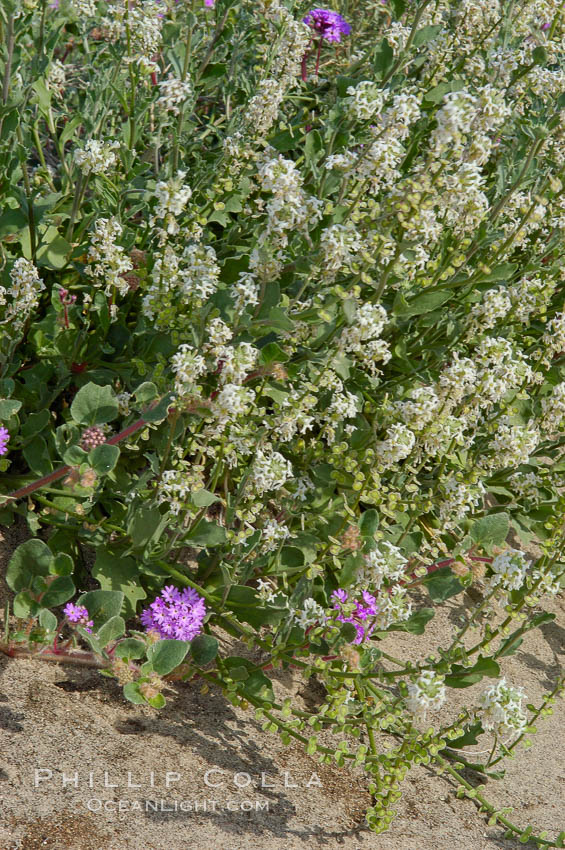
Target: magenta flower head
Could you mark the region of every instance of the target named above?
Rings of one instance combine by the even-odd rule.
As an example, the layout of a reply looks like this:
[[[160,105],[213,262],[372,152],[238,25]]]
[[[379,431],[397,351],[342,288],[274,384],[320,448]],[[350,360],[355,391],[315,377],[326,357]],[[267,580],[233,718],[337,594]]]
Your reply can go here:
[[[7,454],[8,450],[7,446],[10,438],[10,435],[8,429],[0,425],[0,456]]]
[[[323,38],[328,41],[339,42],[342,35],[349,35],[351,31],[350,25],[345,21],[343,17],[334,11],[322,9],[314,9],[309,12],[303,20],[310,27]]]
[[[353,643],[359,644],[368,639],[375,627],[374,622],[366,623],[376,616],[379,610],[375,597],[366,591],[362,592],[361,599],[353,600],[349,600],[347,591],[340,588],[332,593],[331,598],[334,603],[334,608],[337,612],[336,619],[341,622],[346,623],[351,623],[355,628],[357,634]],[[347,613],[342,610],[342,606],[346,605],[349,602],[354,604],[354,608]]]
[[[70,623],[73,623],[84,627],[87,632],[92,633],[93,621],[89,619],[89,614],[87,608],[84,606],[76,605],[72,603],[67,603],[64,608],[63,612]]]
[[[156,631],[162,639],[173,639],[190,641],[200,633],[206,613],[204,600],[193,588],[185,588],[181,593],[175,586],[167,586],[162,592],[140,616],[141,621],[148,631]]]

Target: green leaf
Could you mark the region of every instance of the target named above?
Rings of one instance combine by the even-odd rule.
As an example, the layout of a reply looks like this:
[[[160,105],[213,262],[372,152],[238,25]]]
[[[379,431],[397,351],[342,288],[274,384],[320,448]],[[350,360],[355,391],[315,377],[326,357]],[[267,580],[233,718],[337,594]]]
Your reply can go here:
[[[88,426],[105,424],[116,418],[118,414],[118,404],[110,386],[100,386],[91,382],[80,389],[76,395],[71,405],[71,415],[77,423]]]
[[[137,659],[141,658],[145,655],[146,645],[143,641],[132,638],[127,638],[118,643],[114,651],[115,656],[122,659]]]
[[[22,437],[26,440],[28,440],[40,433],[47,427],[51,419],[51,415],[49,410],[45,409],[37,413],[33,413],[28,416],[21,428]]]
[[[89,452],[89,462],[96,473],[101,476],[109,474],[114,468],[118,461],[120,453],[119,447],[115,445],[103,444],[96,447]]]
[[[417,31],[414,38],[413,43],[416,48],[423,45],[434,39],[443,29],[443,25],[428,25]]]
[[[471,528],[470,535],[474,542],[482,546],[495,545],[500,546],[504,544],[508,535],[510,527],[508,514],[504,512],[502,513],[490,514],[476,521]]]
[[[387,632],[392,631],[399,631],[408,632],[413,634],[420,635],[424,633],[427,624],[435,615],[433,608],[423,608],[413,614],[406,620],[395,624],[388,627]]]
[[[462,665],[453,665],[451,669],[451,674],[445,677],[445,684],[450,687],[457,688],[466,688],[482,680],[483,676],[497,678],[500,674],[500,666],[491,658],[485,658],[481,656],[475,664],[471,667],[466,667]]]
[[[51,472],[53,468],[49,455],[45,439],[40,435],[36,435],[28,444],[23,447],[23,455],[30,469],[37,475],[45,475]]]
[[[58,552],[53,558],[52,562],[49,569],[50,573],[59,576],[68,576],[72,574],[74,567],[73,559],[67,554],[63,552]]]
[[[14,598],[13,603],[13,612],[15,617],[22,618],[27,618],[34,615],[39,606],[36,600],[32,596],[28,590],[19,592]]]
[[[77,466],[87,461],[88,453],[79,446],[75,445],[71,445],[64,453],[63,458],[64,463],[70,466]]]
[[[356,638],[357,632],[353,623],[345,623],[340,630],[339,637],[342,638],[345,642],[350,643]]]
[[[200,507],[206,507],[221,500],[213,493],[204,489],[201,489],[191,493],[191,499],[195,506]]]
[[[157,674],[163,676],[168,674],[182,663],[189,649],[190,644],[186,641],[163,639],[148,647],[147,656]]]
[[[448,93],[461,91],[465,86],[465,81],[461,79],[457,79],[447,82],[441,83],[430,90],[424,97],[424,101],[433,104],[439,104]]]
[[[92,575],[100,584],[104,592],[121,592],[123,599],[123,613],[119,608],[114,614],[122,613],[127,619],[135,615],[138,601],[145,599],[147,595],[139,580],[140,568],[133,558],[119,556],[102,546],[97,548],[95,564],[92,568]]]
[[[213,660],[216,656],[218,652],[219,646],[217,639],[210,635],[202,634],[196,637],[191,641],[190,650],[192,656],[196,664],[200,666],[204,666]]]
[[[270,625],[278,623],[286,615],[287,609],[263,603],[253,588],[241,585],[236,585],[231,587],[225,601],[225,606],[236,613],[238,618],[258,629],[263,625]]]
[[[379,513],[374,509],[370,509],[363,512],[359,522],[359,529],[363,538],[373,538],[379,526]]]
[[[48,589],[41,599],[41,604],[48,608],[58,606],[67,601],[74,596],[76,589],[73,580],[67,575],[57,576],[50,584]]]
[[[517,264],[504,263],[497,266],[485,275],[481,274],[480,279],[479,277],[480,282],[493,282],[501,280],[507,281],[510,280],[518,268]]]
[[[9,209],[0,214],[0,239],[3,239],[7,236],[13,236],[16,234],[21,234],[28,226],[28,221],[26,216],[18,209]]]
[[[393,310],[394,314],[402,318],[406,318],[423,314],[435,310],[453,297],[453,293],[445,290],[436,290],[438,291],[424,292],[408,302],[402,294],[398,293],[394,301]]]
[[[442,602],[453,596],[461,592],[464,588],[460,581],[453,573],[449,567],[443,567],[436,570],[423,580],[423,581],[433,602]]]
[[[98,629],[97,634],[98,639],[102,647],[106,647],[110,642],[115,640],[123,635],[125,631],[125,621],[121,616],[117,615],[108,620]]]
[[[159,394],[156,385],[152,382],[144,382],[135,390],[134,394],[137,402],[141,404],[146,404],[156,399]]]
[[[474,746],[479,743],[478,738],[484,731],[481,722],[477,720],[477,722],[468,727],[466,731],[462,735],[457,738],[452,740],[448,740],[447,747],[451,749],[461,749],[467,746]]]
[[[145,422],[158,423],[167,418],[172,402],[172,394],[169,393],[155,405],[143,413],[142,417]]]
[[[36,257],[36,263],[38,267],[44,267],[55,270],[59,270],[67,267],[69,255],[72,249],[72,245],[60,235],[58,234],[50,239],[48,243],[43,245],[38,249]]]
[[[16,413],[20,410],[22,403],[21,401],[13,399],[0,399],[0,421],[5,421],[9,419]]]
[[[244,682],[238,689],[243,695],[247,694],[255,698],[262,698],[272,702],[275,698],[270,679],[263,673],[254,669],[255,665],[246,658],[235,656],[231,656],[223,660],[229,672],[230,677],[236,681]]]
[[[132,539],[133,547],[138,548],[145,547],[148,543],[158,541],[164,528],[167,523],[167,517],[162,515],[157,507],[139,507],[134,513],[127,525],[127,530]]]
[[[392,48],[385,37],[381,42],[375,57],[374,67],[377,74],[384,77],[392,65],[394,58],[394,53]]]
[[[515,653],[523,642],[523,637],[519,634],[515,634],[521,630],[515,630],[517,631],[503,641],[493,657],[496,658],[509,656]]]
[[[38,539],[32,539],[20,545],[13,554],[9,562],[6,574],[6,581],[11,590],[17,592],[31,587],[34,576],[44,576],[48,575],[53,556],[48,546],[42,541]]]
[[[86,607],[89,613],[89,617],[94,621],[94,628],[97,632],[103,624],[110,619],[120,614],[125,596],[122,592],[113,590],[94,590],[82,594],[77,601],[78,604]]]
[[[186,536],[186,540],[197,546],[208,547],[212,547],[220,545],[226,541],[226,533],[225,528],[216,523],[201,519],[190,533]]]
[[[147,698],[147,703],[152,707],[156,709],[160,709],[164,707],[166,703],[166,700],[162,693],[158,693],[153,697]]]
[[[47,632],[52,632],[56,629],[58,621],[56,616],[50,611],[46,608],[43,608],[39,613],[39,617],[38,617],[40,626]]]
[[[307,133],[304,145],[304,154],[306,161],[315,164],[321,156],[324,150],[324,144],[319,131],[314,129]]]
[[[259,363],[263,365],[269,365],[275,362],[283,363],[288,361],[288,357],[276,342],[269,342],[260,349]]]
[[[142,695],[139,690],[139,684],[135,682],[128,682],[123,688],[124,697],[129,701],[135,704],[145,704],[146,702],[145,698]]]

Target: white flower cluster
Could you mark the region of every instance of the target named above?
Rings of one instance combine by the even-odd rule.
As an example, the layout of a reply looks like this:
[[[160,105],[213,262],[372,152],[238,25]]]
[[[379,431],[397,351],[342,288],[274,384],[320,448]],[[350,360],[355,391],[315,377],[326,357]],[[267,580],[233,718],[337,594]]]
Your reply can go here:
[[[396,403],[396,408],[405,425],[414,431],[421,431],[427,426],[436,415],[440,406],[440,401],[433,388],[424,386],[411,390],[409,398],[405,401]]]
[[[190,319],[182,310],[183,306],[202,306],[216,290],[220,271],[213,248],[199,243],[190,243],[179,257],[170,245],[166,245],[162,253],[156,254],[152,274],[152,282],[144,296],[142,304],[144,315],[161,328],[171,328],[180,325],[184,328]]]
[[[446,702],[446,688],[444,682],[444,677],[432,670],[423,670],[415,682],[408,683],[408,696],[406,699],[406,708],[413,714],[416,721],[421,722],[426,720],[427,711],[436,711]]]
[[[191,463],[184,463],[180,468],[164,471],[158,484],[158,504],[167,503],[171,512],[175,515],[179,515],[182,511],[186,511],[188,516],[195,515],[196,511],[190,505],[190,497],[192,493],[204,488],[204,466]]]
[[[439,504],[439,515],[445,528],[453,528],[466,514],[477,509],[482,505],[486,491],[482,482],[472,485],[462,481],[458,481],[452,474],[442,485],[443,497]]]
[[[84,175],[88,175],[93,174],[97,175],[106,173],[115,167],[117,160],[115,151],[120,147],[119,141],[104,142],[94,139],[89,139],[84,148],[76,150],[74,154],[74,160]]]
[[[407,427],[399,422],[387,428],[386,439],[378,442],[376,448],[379,458],[385,467],[392,467],[401,460],[405,459],[410,455],[415,444],[416,439],[414,433]]]
[[[233,423],[238,417],[242,417],[248,414],[255,401],[255,395],[254,391],[236,384],[226,384],[218,394],[214,401],[214,414],[216,418],[216,422],[212,429],[208,429],[207,433],[212,434],[217,434],[221,432],[228,423]]]
[[[269,23],[268,33],[265,43],[266,52],[272,48],[271,60],[265,63],[269,68],[270,77],[260,81],[256,93],[249,101],[246,111],[246,124],[256,138],[266,135],[278,117],[280,106],[288,90],[294,87],[299,78],[301,62],[310,41],[311,31],[302,21],[296,21],[284,5],[277,0],[261,4],[262,10]]]
[[[411,616],[412,610],[412,604],[407,597],[407,592],[405,588],[400,585],[396,584],[388,592],[380,594],[378,599],[379,607],[379,611],[376,617],[375,622],[376,628],[380,630],[385,630],[392,625],[407,620]]]
[[[272,149],[267,149],[265,158],[259,165],[257,176],[261,189],[273,194],[264,207],[267,217],[267,223],[258,240],[259,247],[265,242],[276,248],[285,248],[288,244],[289,236],[296,231],[309,231],[322,217],[323,201],[305,193],[302,187],[302,175],[292,160],[285,159],[280,154],[271,156],[276,152]],[[260,204],[263,209],[262,198]]]
[[[66,82],[68,66],[63,63],[59,60],[55,60],[50,64],[47,76],[47,84],[49,89],[57,96],[61,96],[63,92]]]
[[[290,530],[284,523],[280,523],[275,519],[271,518],[266,522],[261,531],[261,552],[268,552],[277,550],[290,536]]]
[[[500,469],[510,467],[514,467],[527,462],[537,446],[540,438],[538,429],[531,424],[527,427],[520,425],[512,425],[503,420],[499,423],[491,444],[492,456],[484,459],[485,464],[492,468]]]
[[[363,304],[357,309],[354,324],[344,329],[339,340],[339,348],[342,352],[354,354],[356,358],[367,370],[371,375],[376,376],[380,371],[376,365],[377,362],[387,363],[391,356],[390,350],[386,341],[382,340],[380,336],[386,324],[387,316],[385,309],[379,305],[374,305],[368,302]]]
[[[90,264],[85,269],[85,273],[93,278],[95,286],[104,286],[105,294],[110,296],[116,289],[120,295],[125,295],[129,290],[129,283],[123,276],[133,269],[133,265],[122,246],[116,244],[116,240],[122,235],[122,228],[116,218],[107,219],[103,218],[96,221],[91,239],[91,245],[88,252],[88,260]]]
[[[256,492],[260,495],[267,491],[279,489],[284,486],[287,481],[293,477],[293,471],[292,464],[288,461],[277,451],[269,451],[265,452],[258,448],[253,466],[251,479]]]
[[[542,419],[540,425],[544,431],[556,433],[564,429],[565,423],[565,383],[560,383],[553,388],[551,395],[543,399],[541,403],[542,407]]]
[[[127,0],[120,0],[111,7],[111,14],[104,18],[103,23],[107,29],[110,37],[128,46],[128,50],[124,54],[124,62],[137,64],[140,70],[149,73],[158,72],[159,68],[156,59],[161,49],[163,14],[162,4],[153,0],[138,0],[134,5]]]
[[[29,315],[39,302],[39,293],[46,287],[39,275],[38,270],[32,262],[24,258],[19,258],[15,261],[10,273],[11,286],[7,289],[0,285],[0,306],[7,305],[1,324],[8,326],[8,333],[20,330],[24,325]],[[6,300],[9,294],[10,300]]]
[[[372,550],[364,556],[364,565],[357,571],[356,583],[365,589],[378,590],[382,587],[384,582],[397,582],[405,576],[405,570],[408,562],[399,548],[387,541],[381,541],[376,549]]]
[[[374,81],[365,80],[358,83],[355,87],[351,86],[347,89],[347,93],[350,97],[349,104],[349,109],[354,118],[359,121],[367,121],[382,110],[384,102],[384,93]]]
[[[481,722],[485,730],[492,731],[499,736],[509,735],[513,737],[522,733],[527,725],[527,717],[522,708],[522,701],[525,696],[523,689],[514,687],[507,684],[504,678],[486,689],[480,698]]]
[[[246,307],[255,307],[259,302],[259,298],[260,286],[253,274],[246,272],[242,272],[239,276],[237,282],[232,286],[235,294],[234,301],[234,305],[237,313],[241,313]]]
[[[292,623],[304,629],[317,624],[322,624],[326,622],[327,618],[324,608],[317,603],[312,597],[308,597],[303,601],[301,609],[298,610],[291,607],[289,614]]]
[[[155,216],[149,221],[153,225],[157,217],[164,221],[166,232],[173,235],[179,233],[179,226],[177,220],[185,209],[186,205],[192,196],[192,190],[189,185],[182,183],[187,172],[179,171],[176,176],[166,181],[159,181],[156,185],[154,194],[157,199],[157,203],[155,207]]]
[[[190,79],[182,80],[169,73],[166,79],[158,83],[160,94],[157,103],[162,109],[176,116],[180,114],[180,107],[184,105],[193,95],[193,88]]]
[[[510,296],[501,286],[496,289],[487,290],[484,294],[481,302],[472,308],[471,315],[480,326],[484,329],[489,329],[495,327],[499,319],[504,317],[508,314],[512,307]]]
[[[523,586],[528,570],[528,563],[523,552],[513,549],[509,549],[494,557],[490,566],[493,574],[489,581],[492,588],[499,587],[507,591],[518,590]]]
[[[171,365],[175,378],[175,392],[179,397],[189,396],[198,391],[197,381],[206,371],[206,363],[204,357],[188,344],[183,344],[179,348],[175,355],[171,358]]]

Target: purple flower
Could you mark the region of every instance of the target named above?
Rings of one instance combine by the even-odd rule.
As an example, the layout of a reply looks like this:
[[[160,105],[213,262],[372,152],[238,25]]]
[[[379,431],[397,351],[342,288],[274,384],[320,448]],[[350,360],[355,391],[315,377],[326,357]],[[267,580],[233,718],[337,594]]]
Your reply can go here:
[[[64,608],[63,611],[69,622],[84,626],[85,630],[90,633],[92,633],[93,621],[88,619],[89,615],[87,608],[83,606],[72,604],[74,603],[67,603]]]
[[[7,446],[10,438],[10,435],[8,429],[0,425],[0,455],[4,455],[7,454],[8,450]]]
[[[354,643],[359,644],[368,639],[375,627],[375,623],[363,625],[370,618],[375,617],[379,610],[377,605],[376,598],[366,591],[362,591],[361,599],[355,600],[353,610],[348,609],[349,613],[343,613],[342,606],[348,602],[348,593],[342,589],[338,589],[332,593],[331,598],[334,602],[334,609],[339,612],[337,615],[337,620],[344,623],[348,622],[353,624],[357,633]],[[351,599],[350,606],[353,601]]]
[[[201,631],[206,612],[204,600],[193,588],[185,588],[182,592],[172,585],[164,588],[160,596],[155,599],[148,608],[143,610],[140,617],[141,621],[148,631],[151,630],[157,632],[161,638],[191,641]]]
[[[214,6],[215,2],[215,0],[204,0],[205,6],[210,8]]]
[[[342,34],[347,36],[351,31],[351,27],[343,18],[343,17],[334,11],[321,9],[314,9],[309,12],[302,21],[307,24],[316,32],[328,41],[339,42]]]

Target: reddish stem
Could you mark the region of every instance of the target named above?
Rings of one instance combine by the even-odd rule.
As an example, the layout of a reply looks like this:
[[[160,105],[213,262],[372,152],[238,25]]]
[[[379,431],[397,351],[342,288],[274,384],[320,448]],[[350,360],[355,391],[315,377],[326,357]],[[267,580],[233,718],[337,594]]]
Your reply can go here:
[[[316,76],[320,75],[319,74],[319,67],[320,57],[322,45],[323,38],[321,37],[319,41],[318,46],[315,71]]]
[[[4,498],[10,500],[18,500],[58,480],[67,474],[71,469],[68,464],[13,492]],[[110,445],[114,445],[122,441],[134,433],[147,425],[147,420],[141,418],[116,435],[115,435],[105,442]],[[162,399],[158,399],[151,404],[145,412],[150,412]]]

